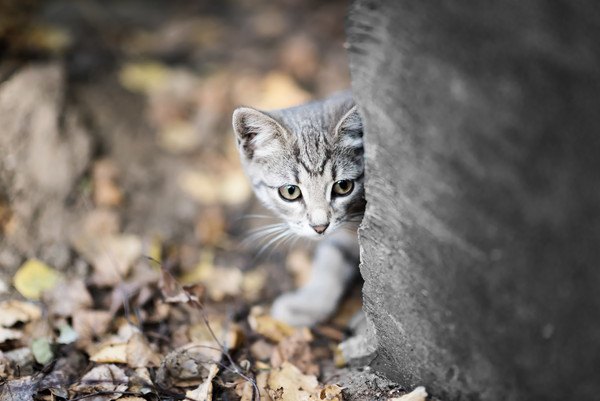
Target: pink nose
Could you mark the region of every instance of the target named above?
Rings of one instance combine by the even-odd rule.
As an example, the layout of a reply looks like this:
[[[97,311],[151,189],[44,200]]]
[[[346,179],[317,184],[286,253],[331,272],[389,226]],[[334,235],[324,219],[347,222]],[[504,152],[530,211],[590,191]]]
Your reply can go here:
[[[311,225],[311,226],[314,230],[316,232],[319,234],[320,234],[324,233],[328,226],[329,226],[328,222],[327,224],[321,225]]]

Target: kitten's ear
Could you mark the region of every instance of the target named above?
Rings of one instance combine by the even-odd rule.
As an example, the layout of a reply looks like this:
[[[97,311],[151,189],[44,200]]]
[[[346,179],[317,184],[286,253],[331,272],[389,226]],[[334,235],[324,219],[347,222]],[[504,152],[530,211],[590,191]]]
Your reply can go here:
[[[256,150],[276,137],[284,135],[285,131],[278,122],[266,114],[258,110],[246,107],[241,107],[234,110],[232,121],[237,140],[238,147],[243,157],[249,160],[254,158]]]
[[[362,147],[363,143],[363,126],[361,117],[358,111],[357,106],[353,106],[339,121],[336,127],[335,132],[336,139],[338,144],[345,147],[356,147],[354,148]]]

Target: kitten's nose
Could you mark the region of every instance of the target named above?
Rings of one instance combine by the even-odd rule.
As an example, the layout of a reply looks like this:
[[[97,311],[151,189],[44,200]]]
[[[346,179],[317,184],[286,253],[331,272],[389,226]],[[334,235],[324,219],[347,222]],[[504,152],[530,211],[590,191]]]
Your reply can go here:
[[[329,225],[329,223],[325,223],[327,224],[319,225],[311,225],[311,226],[314,230],[316,232],[319,234],[322,234],[326,230]]]

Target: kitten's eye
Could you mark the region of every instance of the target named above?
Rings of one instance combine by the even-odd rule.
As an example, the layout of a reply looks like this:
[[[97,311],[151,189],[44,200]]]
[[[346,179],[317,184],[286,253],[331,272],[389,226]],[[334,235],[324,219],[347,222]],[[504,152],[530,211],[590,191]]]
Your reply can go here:
[[[343,196],[347,195],[353,191],[354,185],[353,181],[349,180],[341,180],[336,182],[333,186],[333,191],[334,195]]]
[[[298,199],[302,196],[301,191],[299,187],[295,185],[283,185],[285,186],[281,186],[278,190],[279,194],[284,200],[289,201],[293,201]]]

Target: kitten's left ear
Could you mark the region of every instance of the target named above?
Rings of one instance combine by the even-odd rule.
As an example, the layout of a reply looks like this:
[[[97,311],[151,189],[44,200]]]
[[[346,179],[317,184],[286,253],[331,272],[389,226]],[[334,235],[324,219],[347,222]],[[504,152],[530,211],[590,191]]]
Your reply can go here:
[[[335,131],[335,136],[339,145],[350,147],[361,147],[363,143],[363,126],[361,117],[358,111],[357,106],[353,106],[340,120],[336,126]]]
[[[256,149],[264,148],[266,144],[272,144],[274,139],[285,135],[285,131],[279,123],[267,114],[255,109],[245,107],[241,107],[234,110],[232,121],[234,130],[236,134],[239,149],[242,156],[248,160],[253,160]]]

